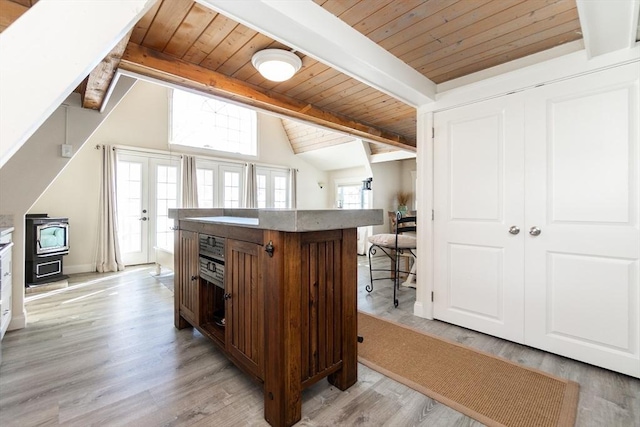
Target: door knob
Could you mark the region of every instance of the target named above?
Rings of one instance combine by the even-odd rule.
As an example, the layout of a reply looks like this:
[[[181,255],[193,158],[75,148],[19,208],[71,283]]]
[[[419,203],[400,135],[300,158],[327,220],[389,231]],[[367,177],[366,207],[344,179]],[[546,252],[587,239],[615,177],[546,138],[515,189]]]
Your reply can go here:
[[[541,234],[541,229],[535,226],[534,226],[530,228],[529,233],[532,236],[537,236]]]
[[[138,219],[142,221],[147,221],[148,218],[146,217],[142,217]]]
[[[513,235],[515,235],[519,234],[520,230],[517,226],[514,225],[509,228],[509,233]]]
[[[231,299],[231,294],[229,293],[225,293],[223,296],[225,300]]]

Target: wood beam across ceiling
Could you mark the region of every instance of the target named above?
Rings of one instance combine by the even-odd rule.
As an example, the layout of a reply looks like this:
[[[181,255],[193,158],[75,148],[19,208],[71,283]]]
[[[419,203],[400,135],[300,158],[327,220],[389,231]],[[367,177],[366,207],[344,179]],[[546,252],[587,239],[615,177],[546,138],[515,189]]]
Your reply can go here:
[[[132,31],[129,31],[123,38],[93,70],[85,81],[81,95],[83,108],[97,110],[101,109],[103,103],[109,87],[116,72],[122,56],[129,41]]]
[[[144,47],[133,43],[129,43],[120,62],[120,69],[149,77],[179,86],[231,100],[253,107],[285,116],[300,119],[327,128],[367,140],[400,147],[406,150],[416,151],[416,141],[403,136],[314,106],[280,94],[275,93],[208,69]]]

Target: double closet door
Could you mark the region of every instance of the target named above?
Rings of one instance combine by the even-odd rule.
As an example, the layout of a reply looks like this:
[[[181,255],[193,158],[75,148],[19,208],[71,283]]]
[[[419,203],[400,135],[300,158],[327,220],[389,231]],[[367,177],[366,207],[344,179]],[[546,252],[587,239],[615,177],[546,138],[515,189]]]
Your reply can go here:
[[[638,125],[639,67],[636,63],[435,114],[434,175],[434,318],[635,376],[640,378],[640,298],[639,287],[640,233],[639,228],[640,158]]]

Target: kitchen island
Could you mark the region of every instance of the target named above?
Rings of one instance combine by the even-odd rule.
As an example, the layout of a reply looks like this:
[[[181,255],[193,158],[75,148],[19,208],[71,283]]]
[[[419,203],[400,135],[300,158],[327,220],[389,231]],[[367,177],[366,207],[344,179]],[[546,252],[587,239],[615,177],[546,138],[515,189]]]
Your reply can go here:
[[[236,365],[264,387],[264,418],[273,426],[291,426],[301,419],[301,395],[303,389],[326,377],[336,387],[344,391],[357,381],[357,257],[356,249],[357,227],[383,224],[383,210],[170,209],[169,216],[175,220],[175,326],[180,329],[192,325],[219,346]]]

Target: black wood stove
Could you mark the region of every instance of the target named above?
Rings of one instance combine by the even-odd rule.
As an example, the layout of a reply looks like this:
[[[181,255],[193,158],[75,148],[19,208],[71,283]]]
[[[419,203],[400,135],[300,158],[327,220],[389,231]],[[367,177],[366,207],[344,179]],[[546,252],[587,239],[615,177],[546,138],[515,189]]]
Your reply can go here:
[[[35,285],[57,281],[67,278],[63,273],[63,256],[69,253],[69,224],[68,218],[50,217],[46,214],[27,214],[26,219],[26,225],[25,232],[26,236],[25,249],[25,282],[27,286]]]

